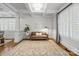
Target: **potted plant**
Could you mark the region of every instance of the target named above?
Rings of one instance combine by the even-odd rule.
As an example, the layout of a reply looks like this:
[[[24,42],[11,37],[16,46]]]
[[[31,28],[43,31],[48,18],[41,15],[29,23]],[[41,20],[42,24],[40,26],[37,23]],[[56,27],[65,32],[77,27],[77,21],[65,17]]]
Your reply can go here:
[[[24,32],[26,32],[26,35],[29,35],[29,31],[30,31],[29,25],[25,24],[26,25],[24,29]]]

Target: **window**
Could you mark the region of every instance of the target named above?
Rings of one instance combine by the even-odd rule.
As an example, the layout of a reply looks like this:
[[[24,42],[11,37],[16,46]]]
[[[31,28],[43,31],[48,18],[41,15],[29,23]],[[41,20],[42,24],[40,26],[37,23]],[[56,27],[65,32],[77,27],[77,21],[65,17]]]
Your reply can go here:
[[[79,10],[79,4],[73,4],[67,8],[60,13],[58,17],[59,30],[59,34],[64,37],[70,38],[75,40],[79,40],[79,12],[78,14]]]
[[[3,31],[15,31],[15,27],[16,23],[15,25],[16,22],[15,18],[0,18],[0,30]]]

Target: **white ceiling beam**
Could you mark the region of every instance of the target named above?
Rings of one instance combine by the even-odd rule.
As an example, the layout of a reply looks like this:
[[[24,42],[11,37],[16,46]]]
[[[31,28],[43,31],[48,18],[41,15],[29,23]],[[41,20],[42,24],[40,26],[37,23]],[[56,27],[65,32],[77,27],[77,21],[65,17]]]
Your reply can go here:
[[[28,13],[30,17],[31,15],[31,11],[29,6],[28,3],[24,3],[26,8],[27,10],[28,8]]]
[[[2,10],[3,12],[0,12],[0,14],[1,14],[0,17],[16,17],[14,15],[16,15],[9,7],[6,6],[4,3],[1,3],[1,6],[2,6],[3,10]],[[1,15],[2,15],[2,16]],[[4,16],[3,16],[4,15]],[[13,16],[12,16],[13,15]]]
[[[30,8],[28,4],[29,3],[24,3],[26,8],[27,9],[31,12]]]
[[[10,4],[8,3],[3,4],[6,6],[12,11],[17,14],[18,13],[17,9]]]

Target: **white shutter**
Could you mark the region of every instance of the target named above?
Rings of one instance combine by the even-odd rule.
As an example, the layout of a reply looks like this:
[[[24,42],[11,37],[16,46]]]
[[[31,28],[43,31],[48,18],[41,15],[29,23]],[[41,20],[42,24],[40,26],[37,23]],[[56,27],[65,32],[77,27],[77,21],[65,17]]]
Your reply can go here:
[[[59,34],[61,35],[61,43],[69,49],[74,52],[78,54],[79,56],[79,45],[78,47],[79,43],[79,4],[75,3],[73,4],[60,13],[58,17],[58,22],[59,28],[58,26],[59,30]]]
[[[15,31],[16,21],[16,19],[14,18],[0,18],[0,30],[3,31]]]

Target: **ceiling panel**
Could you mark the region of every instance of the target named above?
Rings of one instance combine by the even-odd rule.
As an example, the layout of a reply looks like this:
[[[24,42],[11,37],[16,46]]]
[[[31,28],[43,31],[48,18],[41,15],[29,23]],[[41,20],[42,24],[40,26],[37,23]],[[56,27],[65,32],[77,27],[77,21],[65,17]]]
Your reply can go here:
[[[5,4],[0,3],[0,12],[7,12],[11,11],[9,8],[4,5]]]
[[[26,9],[25,5],[23,4],[25,3],[9,3],[18,10],[22,9]]]
[[[48,3],[47,5],[46,12],[50,13],[54,13],[58,11],[56,10],[58,10],[65,4],[67,3]]]
[[[22,15],[20,14],[27,16],[25,15],[29,15],[27,14],[31,12],[29,12],[28,4],[26,3],[10,3],[11,7],[12,5],[14,9],[15,8],[18,12],[20,15]]]
[[[2,3],[0,3],[0,17],[12,17],[16,16],[14,12],[4,4]]]
[[[10,3],[10,5],[11,5],[16,9],[21,12],[24,12],[29,11],[27,4],[21,3]]]

